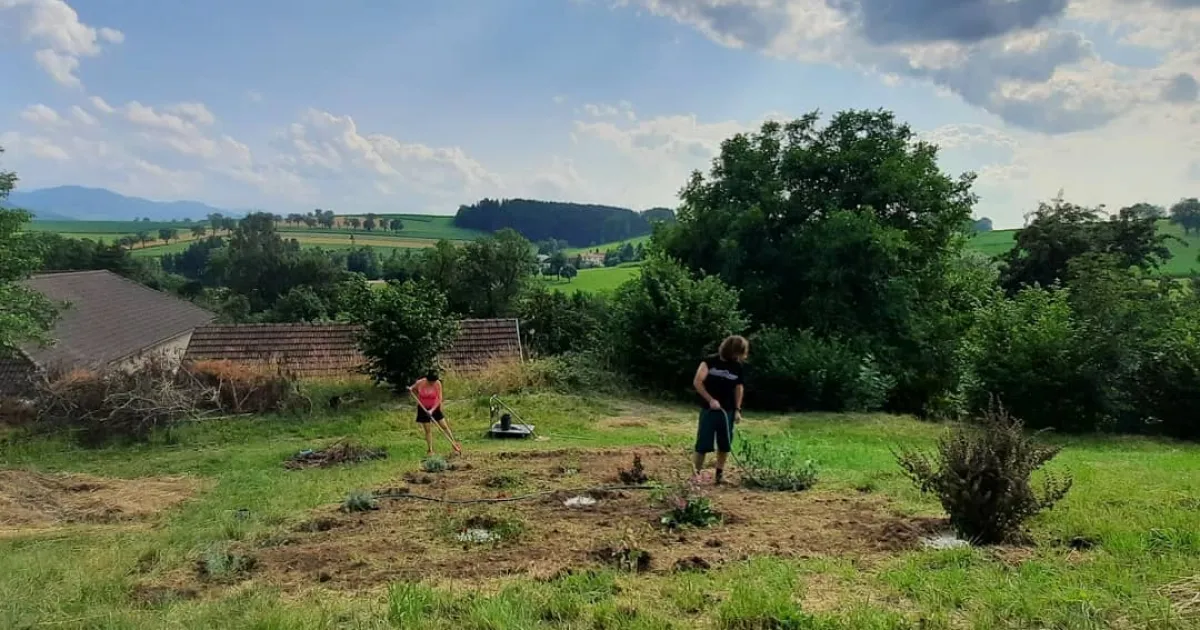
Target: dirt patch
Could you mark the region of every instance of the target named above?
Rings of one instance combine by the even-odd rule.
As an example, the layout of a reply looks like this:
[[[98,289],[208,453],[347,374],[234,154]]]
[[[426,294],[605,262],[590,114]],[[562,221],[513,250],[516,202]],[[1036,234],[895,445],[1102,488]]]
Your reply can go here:
[[[167,478],[117,479],[68,474],[53,475],[27,471],[0,470],[0,531],[46,528],[66,524],[109,524],[145,520],[162,511],[186,500],[199,490],[200,484],[196,479],[179,477]]]
[[[488,487],[485,481],[503,472],[520,471],[525,492],[543,492],[531,500],[485,505],[451,505],[407,499],[400,493],[380,493],[380,510],[344,516],[332,505],[311,518],[322,519],[321,526],[293,533],[281,544],[256,551],[255,579],[284,588],[306,589],[319,582],[326,588],[355,590],[381,586],[394,581],[432,577],[474,582],[513,575],[541,578],[600,564],[624,563],[649,572],[695,571],[756,555],[804,558],[824,556],[852,558],[870,564],[903,549],[917,549],[924,534],[946,528],[943,520],[906,518],[893,511],[886,497],[854,493],[838,494],[817,490],[800,493],[754,492],[732,484],[703,490],[726,520],[713,528],[666,531],[660,521],[665,509],[652,503],[650,490],[595,491],[597,487],[620,485],[615,474],[638,454],[649,477],[662,480],[685,479],[690,466],[684,454],[653,447],[621,450],[571,450],[514,452],[472,458],[473,467],[410,487],[411,494],[455,500],[508,497],[512,492]],[[512,521],[514,535],[495,544],[466,545],[445,534],[496,513]],[[640,568],[637,558],[620,554],[621,548],[636,549],[654,562]],[[565,500],[585,495],[596,500],[581,507],[564,506]],[[564,477],[560,471],[566,460],[580,473]]]
[[[649,571],[652,565],[652,555],[647,551],[640,549],[633,549],[626,547],[616,547],[606,546],[592,552],[592,558],[602,563],[624,571],[629,571],[639,573]]]

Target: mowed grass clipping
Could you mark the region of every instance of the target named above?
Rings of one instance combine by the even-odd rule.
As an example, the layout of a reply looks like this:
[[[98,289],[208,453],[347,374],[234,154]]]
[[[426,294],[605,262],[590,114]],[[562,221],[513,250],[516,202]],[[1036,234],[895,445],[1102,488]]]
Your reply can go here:
[[[261,576],[197,587],[196,566],[238,548],[279,550],[300,524],[334,511],[351,490],[403,485],[406,473],[418,470],[425,446],[407,405],[386,404],[337,415],[328,412],[309,418],[248,417],[192,424],[151,445],[83,451],[55,438],[0,441],[0,466],[49,472],[67,471],[107,477],[192,476],[204,491],[144,525],[76,526],[0,535],[0,628],[559,628],[672,629],[710,628],[887,629],[1014,628],[1196,628],[1195,608],[1188,608],[1200,566],[1200,446],[1136,438],[1056,438],[1066,449],[1049,467],[1075,475],[1075,487],[1063,502],[1031,523],[1032,547],[903,551],[862,559],[834,554],[787,556],[788,539],[779,539],[780,552],[695,571],[633,574],[592,565],[547,580],[516,575],[482,582],[364,581],[361,590],[328,589],[315,572],[303,591],[271,583]],[[830,497],[869,497],[892,504],[899,514],[938,515],[937,501],[920,495],[901,476],[891,453],[900,446],[931,447],[944,426],[884,415],[748,415],[742,432],[781,441],[819,463],[822,478],[813,491]],[[447,413],[470,459],[503,450],[601,449],[646,445],[666,448],[685,464],[694,428],[693,408],[535,392],[505,398],[549,440],[499,443],[481,437],[489,421],[486,401],[460,397],[461,385],[447,383]],[[284,470],[282,460],[302,449],[319,448],[343,437],[388,448],[390,458],[349,466],[299,471]],[[401,537],[362,560],[381,562],[410,542]],[[719,539],[719,530],[680,534]]]

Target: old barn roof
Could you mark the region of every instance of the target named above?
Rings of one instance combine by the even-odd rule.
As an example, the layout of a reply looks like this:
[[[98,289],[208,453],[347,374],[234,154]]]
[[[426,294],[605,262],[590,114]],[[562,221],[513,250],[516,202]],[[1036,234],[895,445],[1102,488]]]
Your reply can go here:
[[[88,271],[38,274],[23,283],[53,301],[69,303],[49,335],[56,343],[46,347],[31,346],[23,349],[29,358],[45,370],[60,367],[98,367],[134,356],[158,344],[173,339],[215,319],[215,315],[185,300],[157,291],[108,271]]]
[[[517,319],[466,319],[459,322],[459,335],[449,349],[443,353],[441,359],[446,366],[461,370],[479,369],[494,361],[518,362],[522,360],[522,350]]]
[[[356,337],[360,328],[356,325],[336,323],[294,323],[290,324],[256,324],[210,325],[196,329],[184,357],[185,362],[210,361],[230,361],[244,363],[276,362],[304,378],[336,377],[356,372],[366,361],[356,346]],[[440,358],[445,366],[462,370],[478,369],[494,361],[520,361],[522,356],[517,319],[468,319],[460,321],[460,332],[454,343]]]
[[[247,363],[274,362],[302,377],[318,377],[341,376],[355,372],[366,362],[357,348],[355,337],[360,327],[348,324],[273,323],[261,324],[210,325],[199,328],[194,332],[184,357],[184,362],[210,361],[214,360]]]

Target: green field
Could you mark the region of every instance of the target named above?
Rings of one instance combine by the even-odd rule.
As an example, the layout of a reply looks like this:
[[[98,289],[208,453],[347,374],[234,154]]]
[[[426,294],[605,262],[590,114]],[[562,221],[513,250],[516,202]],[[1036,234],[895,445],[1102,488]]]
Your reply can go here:
[[[577,276],[569,281],[557,278],[540,277],[540,281],[546,286],[559,291],[570,292],[597,292],[614,290],[626,281],[637,276],[640,271],[638,263],[629,263],[614,267],[594,268],[580,270]]]
[[[378,217],[390,219],[399,218],[404,222],[404,228],[398,235],[403,237],[439,240],[472,240],[485,234],[481,232],[457,227],[453,224],[454,216],[415,215],[411,214],[379,214]],[[351,217],[362,218],[366,215],[339,215],[339,220]]]
[[[0,499],[18,497],[0,516],[0,628],[144,629],[175,628],[520,630],[586,628],[625,630],[756,629],[869,630],[1195,628],[1200,549],[1200,446],[1133,438],[1057,438],[1066,448],[1048,468],[1074,475],[1075,485],[1063,503],[1032,521],[1028,545],[939,550],[923,549],[912,528],[936,525],[942,509],[903,480],[891,451],[898,446],[931,446],[945,426],[880,415],[749,415],[740,430],[747,439],[765,436],[819,462],[820,480],[803,493],[775,493],[706,485],[699,489],[728,520],[711,528],[664,532],[654,493],[630,491],[601,498],[597,508],[568,508],[550,497],[507,504],[449,506],[384,498],[374,511],[343,515],[338,506],[355,489],[399,488],[432,497],[483,498],[604,485],[638,451],[651,475],[668,484],[686,473],[695,420],[693,409],[617,399],[592,399],[534,391],[505,399],[536,425],[545,441],[490,441],[479,437],[489,421],[487,405],[449,381],[447,415],[464,442],[466,466],[419,481],[423,443],[407,405],[364,403],[355,410],[306,418],[249,417],[193,423],[150,445],[81,450],[54,438],[0,440]],[[388,459],[324,469],[286,470],[281,464],[289,455],[347,438],[388,448]],[[507,538],[489,545],[456,542],[461,523],[504,523]],[[606,549],[645,549],[649,569],[639,574],[605,562]],[[113,498],[147,509],[147,517],[105,508]],[[73,523],[67,506],[82,500],[92,507]],[[90,474],[58,481],[33,472]],[[156,514],[152,507],[174,497],[184,501]],[[128,479],[119,492],[106,490],[113,478]],[[172,494],[145,479],[184,488]]]
[[[355,230],[347,227],[336,227],[331,229],[298,227],[280,224],[278,230],[284,238],[296,238],[303,246],[330,249],[347,249],[357,246],[369,246],[382,250],[411,249],[431,246],[438,240],[445,239],[457,242],[478,238],[483,233],[453,227],[453,217],[406,215],[380,215],[401,218],[406,228],[400,232]],[[98,241],[109,242],[144,230],[156,238],[159,228],[173,228],[178,230],[180,239],[169,244],[153,239],[144,247],[139,244],[133,248],[132,254],[139,257],[156,256],[184,251],[192,238],[190,228],[191,224],[162,222],[118,221],[33,221],[28,228],[33,231],[53,231],[72,238],[85,238]]]
[[[566,255],[571,256],[586,252],[590,252],[595,251],[604,252],[617,249],[628,243],[635,246],[639,244],[648,244],[650,240],[650,235],[644,235],[639,237],[587,247],[571,248],[563,250]]]

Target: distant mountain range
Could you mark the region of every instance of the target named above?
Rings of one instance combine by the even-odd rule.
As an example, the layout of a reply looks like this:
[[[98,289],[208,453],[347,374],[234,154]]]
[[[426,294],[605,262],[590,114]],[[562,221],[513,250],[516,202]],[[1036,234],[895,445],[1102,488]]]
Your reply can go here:
[[[75,186],[58,187],[11,193],[7,201],[7,205],[27,210],[35,214],[35,220],[100,220],[125,221],[149,217],[152,221],[164,221],[186,219],[200,220],[212,213],[221,213],[227,216],[243,216],[245,211],[224,209],[193,201],[177,201],[165,202],[125,196],[108,190]]]

